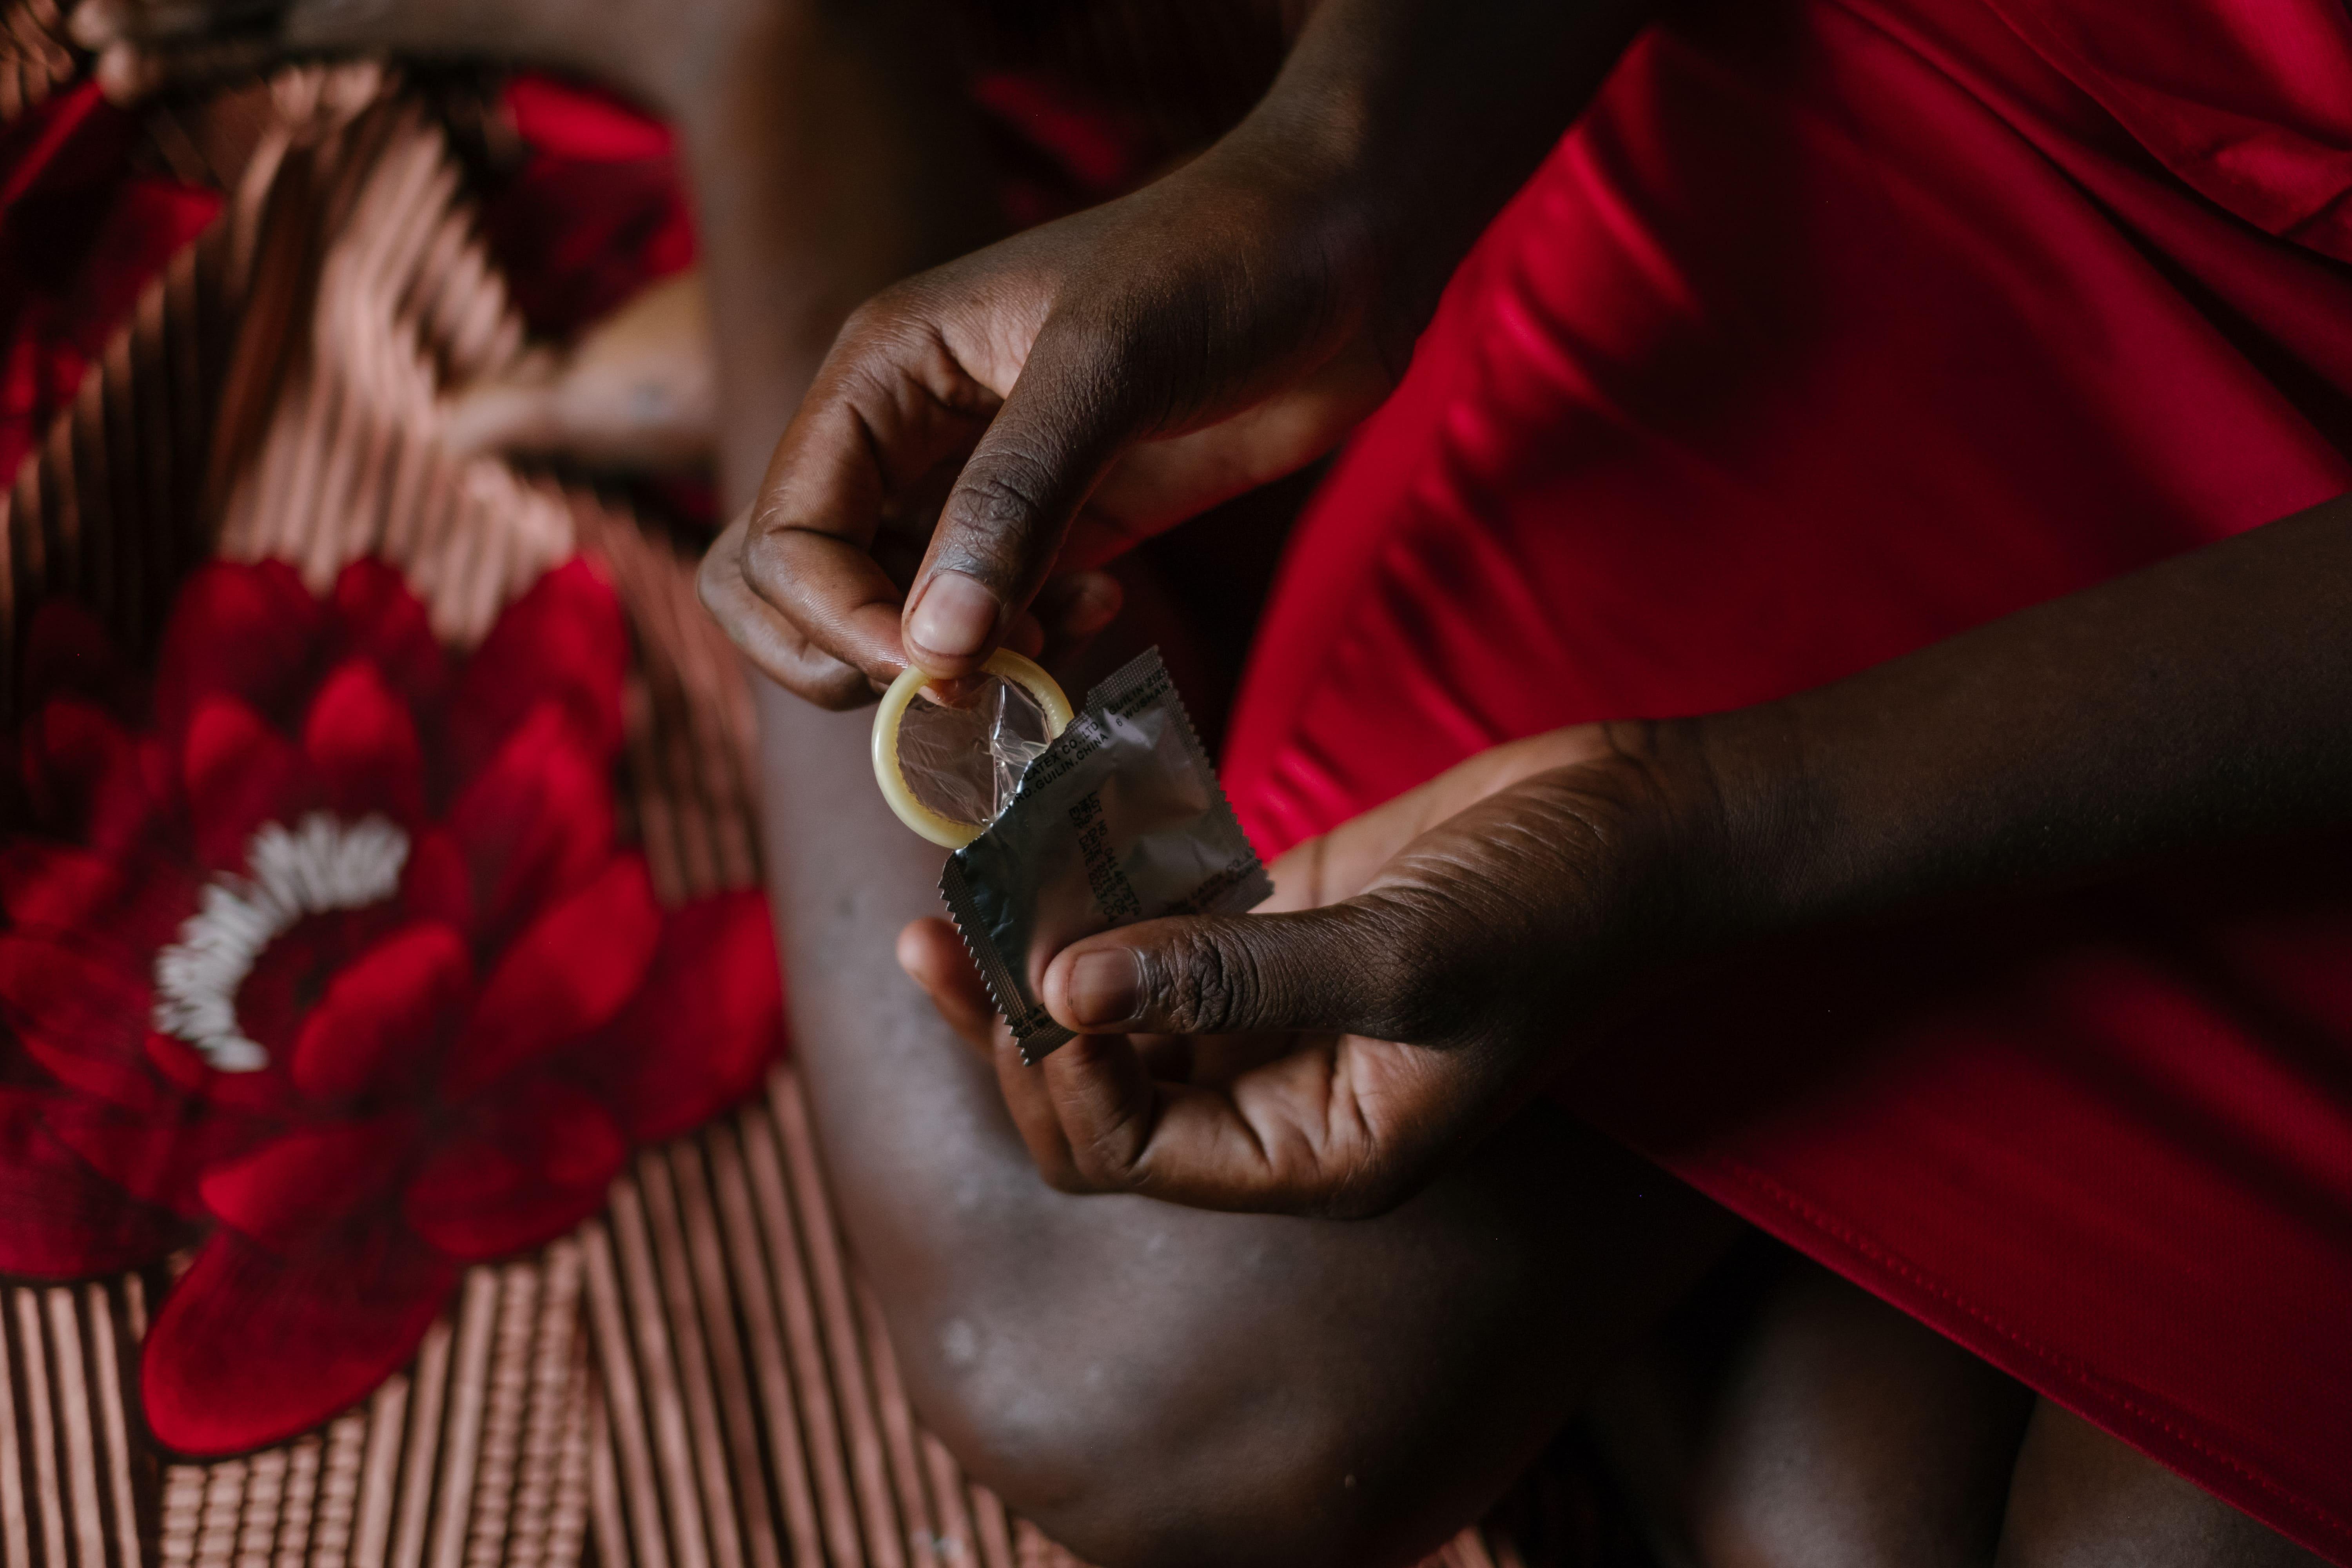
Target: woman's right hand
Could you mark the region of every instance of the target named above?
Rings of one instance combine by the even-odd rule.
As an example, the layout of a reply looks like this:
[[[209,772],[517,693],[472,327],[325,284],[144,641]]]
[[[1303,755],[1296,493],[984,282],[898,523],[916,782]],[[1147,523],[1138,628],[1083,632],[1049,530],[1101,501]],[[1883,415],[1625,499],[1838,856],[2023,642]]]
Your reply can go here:
[[[703,599],[751,659],[788,689],[830,708],[858,706],[911,662],[943,679],[974,672],[997,645],[1032,653],[1098,628],[1118,609],[1118,587],[1097,568],[1121,551],[1213,504],[1301,467],[1328,449],[1387,393],[1418,322],[1384,321],[1374,226],[1293,133],[1277,157],[1255,150],[1246,132],[1133,195],[1033,230],[891,288],[851,316],[776,450],[757,501],[714,545],[702,569]]]

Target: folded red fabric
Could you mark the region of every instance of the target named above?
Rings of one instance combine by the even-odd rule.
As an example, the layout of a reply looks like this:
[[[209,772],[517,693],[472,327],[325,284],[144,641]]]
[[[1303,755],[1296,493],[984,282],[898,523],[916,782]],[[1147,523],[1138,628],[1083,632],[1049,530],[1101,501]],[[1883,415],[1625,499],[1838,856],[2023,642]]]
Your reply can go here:
[[[1575,721],[1711,710],[1797,690],[2352,489],[2352,275],[2344,268],[2343,192],[2352,185],[2352,22],[2329,0],[2147,6],[2087,0],[1803,0],[1704,9],[1646,37],[1459,272],[1402,386],[1340,461],[1295,540],[1234,726],[1226,785],[1266,852],[1331,826],[1495,742]],[[2068,899],[1783,948],[1732,965],[1601,1048],[1570,1103],[1721,1201],[2288,1534],[2352,1563],[2352,852],[2335,843],[2242,852]]]

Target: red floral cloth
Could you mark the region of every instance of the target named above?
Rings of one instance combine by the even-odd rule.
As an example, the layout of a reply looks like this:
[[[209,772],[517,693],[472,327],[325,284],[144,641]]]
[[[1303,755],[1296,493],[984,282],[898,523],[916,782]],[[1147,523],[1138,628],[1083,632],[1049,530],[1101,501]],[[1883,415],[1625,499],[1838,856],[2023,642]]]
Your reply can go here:
[[[588,87],[524,72],[509,81],[502,98],[504,110],[526,152],[521,166],[484,194],[483,232],[533,333],[564,339],[614,310],[648,284],[695,264],[696,242],[670,128],[614,97]]]
[[[1497,741],[1578,721],[1708,711],[1798,690],[2352,489],[2352,253],[2343,227],[2352,165],[2352,19],[2336,1],[1786,0],[1697,7],[1645,38],[1461,269],[1395,396],[1355,440],[1300,527],[1234,722],[1225,784],[1263,849],[1324,829]],[[2245,849],[2074,897],[1788,944],[1722,966],[1586,1058],[1571,1103],[1720,1201],[2291,1536],[2352,1563],[2352,850],[2341,842]]]
[[[129,314],[140,290],[218,212],[219,195],[167,178],[134,173],[128,155],[138,133],[135,120],[104,101],[94,83],[57,93],[0,132],[0,484],[12,479],[20,462],[78,390],[87,366]]]
[[[751,1089],[782,1045],[781,1001],[764,901],[750,890],[659,910],[640,858],[617,844],[613,782],[627,635],[611,592],[582,561],[551,574],[462,661],[434,644],[421,605],[387,564],[362,561],[320,602],[280,563],[207,566],[181,593],[150,686],[72,605],[41,606],[28,635],[15,767],[0,768],[0,1272],[47,1281],[105,1275],[194,1248],[142,1349],[145,1418],[162,1443],[194,1454],[240,1451],[291,1436],[349,1406],[409,1358],[464,1264],[538,1246],[596,1210],[631,1144],[681,1133]],[[62,410],[146,283],[218,213],[219,195],[133,169],[139,122],[85,83],[51,99],[0,134],[0,471],[12,473]],[[672,132],[595,89],[526,73],[509,82],[503,103],[527,154],[484,195],[484,230],[534,331],[571,334],[696,255]],[[276,828],[293,843],[321,816],[329,851],[379,818],[406,841],[396,889],[363,908],[310,912],[265,943],[233,994],[236,1026],[268,1059],[260,1071],[226,1072],[156,1022],[158,969],[213,895],[251,885],[260,837]],[[974,88],[1008,146],[1007,206],[1024,219],[1068,209],[1131,178],[1147,155],[1135,137],[1045,83],[1004,74]]]
[[[584,560],[553,570],[508,609],[471,658],[454,659],[432,637],[423,606],[389,565],[362,559],[319,600],[279,562],[205,566],[178,595],[150,692],[115,657],[97,625],[69,604],[44,605],[32,626],[19,764],[31,829],[0,842],[0,1014],[13,1042],[0,1058],[0,1271],[49,1280],[104,1274],[195,1247],[144,1342],[142,1387],[148,1426],[167,1446],[201,1454],[246,1449],[299,1433],[361,1398],[410,1356],[464,1265],[540,1245],[596,1211],[632,1144],[681,1133],[753,1089],[782,1045],[781,997],[764,900],[751,889],[660,910],[640,857],[617,843],[614,789],[628,634],[614,594]],[[232,1006],[230,1047],[194,1025],[208,986]],[[335,860],[374,848],[378,880],[353,896],[352,864]]]

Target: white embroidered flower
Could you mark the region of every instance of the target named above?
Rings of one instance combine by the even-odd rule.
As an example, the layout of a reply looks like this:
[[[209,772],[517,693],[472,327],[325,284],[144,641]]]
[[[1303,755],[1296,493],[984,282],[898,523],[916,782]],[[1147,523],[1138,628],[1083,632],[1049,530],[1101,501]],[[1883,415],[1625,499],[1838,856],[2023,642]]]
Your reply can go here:
[[[180,927],[179,941],[156,955],[153,1026],[194,1046],[215,1069],[232,1072],[257,1071],[268,1064],[268,1051],[241,1032],[236,1012],[236,994],[268,944],[310,915],[363,909],[394,895],[411,847],[404,830],[375,815],[350,824],[320,811],[306,816],[293,830],[274,822],[257,830],[247,846],[247,876],[224,875],[205,887],[199,910]]]

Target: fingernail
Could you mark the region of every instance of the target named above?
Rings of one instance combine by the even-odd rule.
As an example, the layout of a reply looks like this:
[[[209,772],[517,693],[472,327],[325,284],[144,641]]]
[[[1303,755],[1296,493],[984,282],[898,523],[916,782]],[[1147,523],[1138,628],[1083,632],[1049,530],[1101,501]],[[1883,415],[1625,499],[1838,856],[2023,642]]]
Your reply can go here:
[[[1073,963],[1066,990],[1068,1006],[1075,1019],[1085,1027],[1102,1028],[1124,1024],[1135,1016],[1139,999],[1139,970],[1133,954],[1125,949],[1108,949],[1080,954]]]
[[[1001,607],[995,595],[976,579],[957,572],[940,572],[932,577],[908,624],[909,636],[919,649],[945,658],[970,658],[979,653],[996,628]]]

